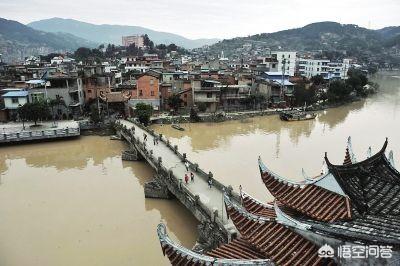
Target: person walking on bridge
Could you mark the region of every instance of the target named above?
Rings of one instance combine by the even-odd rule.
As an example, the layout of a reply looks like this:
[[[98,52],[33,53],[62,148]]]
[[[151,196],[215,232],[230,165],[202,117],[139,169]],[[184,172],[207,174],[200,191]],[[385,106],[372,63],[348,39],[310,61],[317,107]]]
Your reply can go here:
[[[211,176],[208,180],[208,184],[210,189],[212,188],[212,180]]]
[[[191,180],[191,182],[194,182],[194,175],[192,171],[190,174]]]
[[[143,134],[145,143],[147,140],[147,136],[144,132]]]
[[[186,172],[184,179],[185,179],[185,183],[188,184],[189,178]]]
[[[184,163],[186,168],[186,171],[189,171],[189,165],[188,161],[184,161],[186,162]]]

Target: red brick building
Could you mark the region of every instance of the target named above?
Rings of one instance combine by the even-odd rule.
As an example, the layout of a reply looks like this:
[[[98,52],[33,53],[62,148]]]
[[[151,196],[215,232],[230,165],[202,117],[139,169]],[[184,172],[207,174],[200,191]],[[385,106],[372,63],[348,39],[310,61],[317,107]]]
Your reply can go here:
[[[141,75],[137,78],[136,86],[136,90],[132,91],[132,99],[159,99],[160,93],[159,89],[160,81],[160,76],[157,74],[152,72],[148,72]]]

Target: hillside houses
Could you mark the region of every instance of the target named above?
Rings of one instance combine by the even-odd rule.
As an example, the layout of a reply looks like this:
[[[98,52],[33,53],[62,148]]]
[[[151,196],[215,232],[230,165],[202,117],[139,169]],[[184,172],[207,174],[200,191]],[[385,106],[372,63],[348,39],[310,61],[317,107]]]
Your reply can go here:
[[[244,59],[230,59],[224,56],[212,57],[196,52],[189,56],[171,52],[163,59],[158,58],[157,54],[145,53],[141,56],[127,56],[105,60],[96,63],[84,64],[68,56],[56,56],[46,61],[42,61],[35,57],[28,58],[21,65],[3,65],[0,74],[1,109],[3,120],[17,119],[9,101],[22,102],[24,100],[12,98],[14,94],[26,95],[27,102],[42,100],[61,99],[65,102],[65,107],[59,109],[57,115],[61,118],[76,118],[83,117],[91,112],[92,105],[98,110],[109,113],[118,113],[122,115],[132,115],[138,102],[150,104],[156,112],[168,112],[172,109],[167,102],[170,97],[177,95],[181,98],[180,112],[188,112],[193,108],[201,112],[235,111],[249,108],[249,99],[255,95],[262,95],[263,103],[257,106],[264,107],[289,106],[293,105],[294,89],[298,81],[302,82],[319,74],[325,79],[346,79],[347,71],[353,66],[348,58],[338,63],[290,51],[271,51],[262,55],[248,56]],[[24,91],[12,94],[9,90]]]

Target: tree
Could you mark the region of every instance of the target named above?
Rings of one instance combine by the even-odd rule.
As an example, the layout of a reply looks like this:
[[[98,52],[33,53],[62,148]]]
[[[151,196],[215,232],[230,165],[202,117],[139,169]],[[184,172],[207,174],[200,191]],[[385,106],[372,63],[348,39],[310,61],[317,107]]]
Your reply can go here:
[[[191,108],[190,111],[190,121],[193,122],[200,122],[201,120],[201,119],[198,114],[194,108]]]
[[[207,104],[203,102],[202,102],[198,104],[198,108],[200,112],[205,112],[207,109]]]
[[[168,105],[176,112],[180,108],[183,101],[180,97],[180,95],[178,94],[175,94],[171,95],[168,99]]]
[[[314,85],[309,87],[308,90],[303,82],[299,84],[296,84],[294,88],[294,92],[295,102],[297,106],[305,105],[303,104],[305,103],[310,104],[315,102],[316,91],[316,87]]]
[[[55,117],[54,108],[57,108],[61,106],[66,106],[64,99],[58,95],[57,94],[56,99],[50,99],[48,102],[49,107],[50,107],[53,119],[53,124],[55,124]]]
[[[311,76],[311,80],[313,84],[317,86],[321,85],[325,83],[325,81],[322,75],[317,75],[312,77]]]
[[[266,101],[266,97],[264,94],[260,93],[255,93],[250,95],[249,95],[245,98],[240,100],[240,103],[244,105],[248,108],[252,108],[255,109],[260,106],[260,105]]]
[[[101,122],[102,119],[99,113],[99,110],[95,104],[92,104],[90,107],[90,120],[95,123]]]
[[[351,87],[347,86],[344,81],[338,80],[330,83],[330,85],[328,89],[327,96],[328,100],[331,102],[343,101],[343,100],[347,99],[350,94],[352,90]]]
[[[135,109],[135,113],[139,121],[145,125],[148,125],[150,121],[151,116],[153,112],[153,108],[151,105],[143,103],[137,103]]]
[[[144,39],[144,45],[150,49],[151,50],[155,49],[154,48],[154,44],[150,39],[146,33],[143,37]]]
[[[81,60],[84,61],[88,59],[91,55],[91,49],[85,47],[81,47],[79,48],[74,52],[74,56],[77,60]]]
[[[47,118],[50,114],[47,102],[41,101],[31,103],[27,103],[20,107],[18,111],[21,119],[28,121],[33,121],[36,127],[38,120]]]
[[[367,83],[368,85],[368,79],[364,73],[360,70],[356,69],[350,69],[347,74],[348,75],[348,79],[346,80],[346,84],[351,87],[351,88],[357,92],[357,95],[363,95],[364,97],[364,92],[363,88]]]

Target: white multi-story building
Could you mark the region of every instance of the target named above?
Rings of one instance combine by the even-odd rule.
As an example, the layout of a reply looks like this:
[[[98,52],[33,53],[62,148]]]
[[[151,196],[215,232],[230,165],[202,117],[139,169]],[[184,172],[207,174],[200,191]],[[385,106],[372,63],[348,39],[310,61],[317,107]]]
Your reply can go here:
[[[327,79],[329,78],[328,76],[329,72],[329,68],[328,64],[330,63],[330,60],[324,59],[314,59],[300,58],[298,61],[298,70],[300,75],[305,77],[310,78],[314,76],[320,75]]]
[[[281,71],[290,76],[294,76],[296,67],[296,52],[284,51],[273,51],[275,52],[271,52],[271,56],[277,60],[278,62],[278,71]]]
[[[347,79],[347,73],[349,69],[351,66],[350,59],[343,59],[343,61],[341,62],[331,62],[328,64],[329,68],[328,79]]]
[[[300,58],[298,61],[298,71],[300,75],[305,77],[310,78],[314,76],[321,75],[325,79],[346,79],[347,75],[347,71],[349,70],[350,66],[350,59],[345,59],[341,62],[330,62],[330,60],[324,59],[320,59]]]

